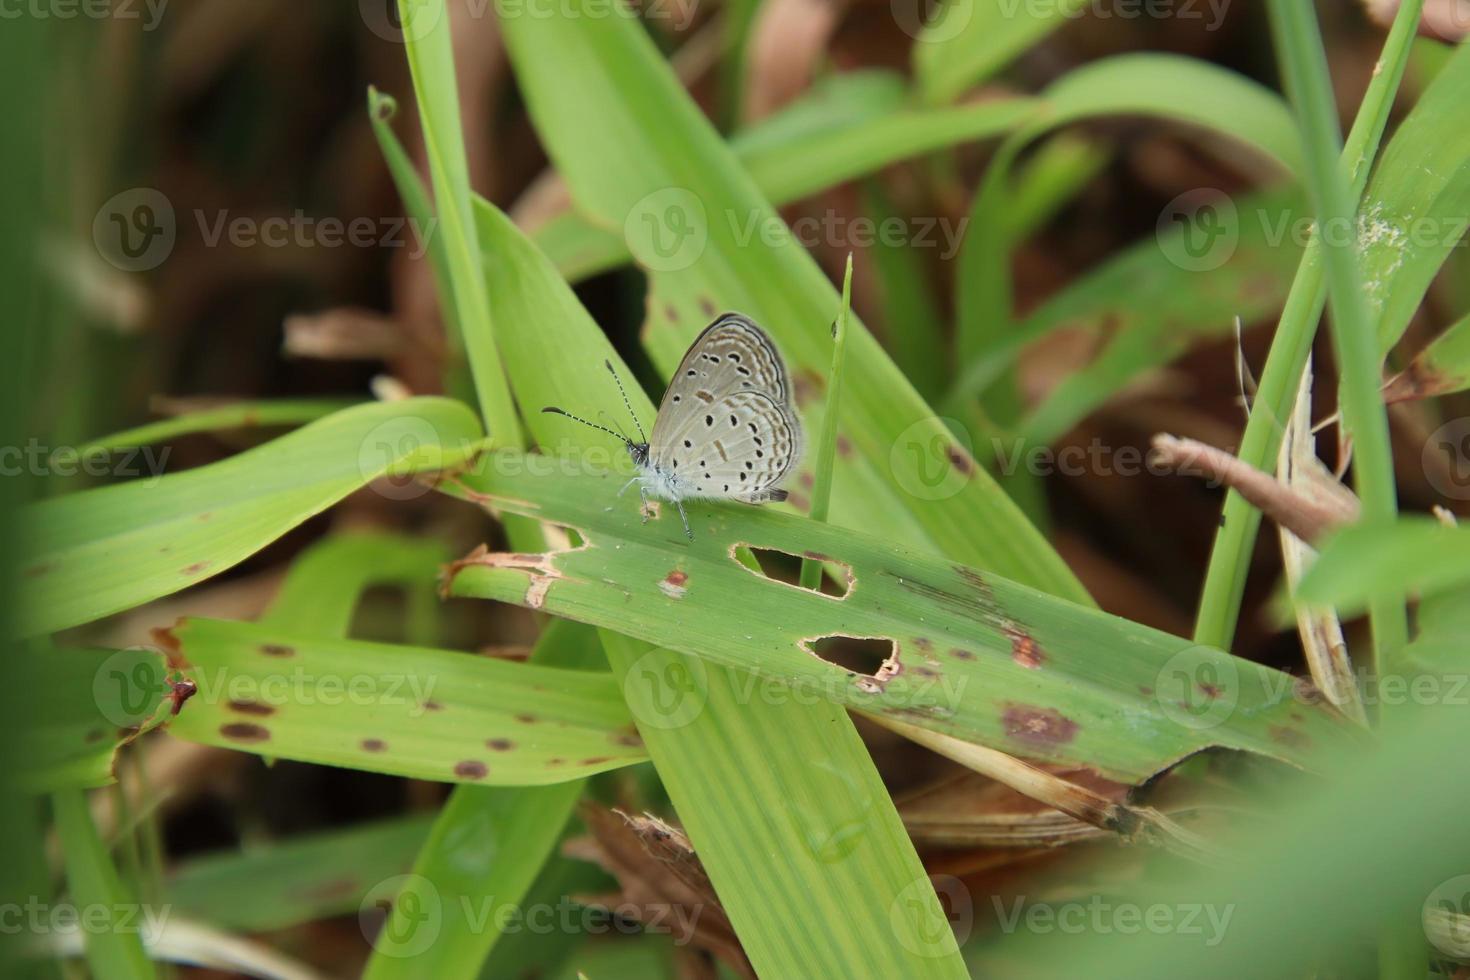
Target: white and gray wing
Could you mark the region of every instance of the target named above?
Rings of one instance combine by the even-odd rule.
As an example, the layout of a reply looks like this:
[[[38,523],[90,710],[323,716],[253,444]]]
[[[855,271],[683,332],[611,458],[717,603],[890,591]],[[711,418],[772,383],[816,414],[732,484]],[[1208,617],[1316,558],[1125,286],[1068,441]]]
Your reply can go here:
[[[673,475],[692,497],[727,497],[753,503],[785,499],[787,493],[774,487],[798,466],[804,444],[799,421],[789,406],[758,390],[735,390],[703,405],[702,411],[675,415],[677,424],[669,428],[652,451],[652,463],[662,471]]]
[[[658,446],[670,419],[678,419],[712,405],[717,398],[734,391],[751,390],[762,392],[783,406],[789,406],[790,381],[783,362],[774,344],[761,328],[742,314],[725,313],[713,321],[693,342],[671,380],[660,406],[650,442]]]

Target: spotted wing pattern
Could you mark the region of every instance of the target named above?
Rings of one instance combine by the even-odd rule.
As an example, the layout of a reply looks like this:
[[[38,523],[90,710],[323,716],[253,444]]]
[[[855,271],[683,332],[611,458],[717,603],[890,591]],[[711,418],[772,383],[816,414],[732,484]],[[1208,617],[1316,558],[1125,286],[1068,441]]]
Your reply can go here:
[[[660,471],[670,476],[688,497],[731,497],[749,502],[784,498],[785,493],[772,488],[797,466],[803,445],[800,423],[789,401],[790,383],[784,364],[769,337],[752,320],[730,312],[716,319],[701,333],[684,357],[661,404],[650,441],[650,462]]]
[[[727,497],[753,503],[784,498],[785,494],[772,489],[795,468],[802,451],[801,427],[789,409],[763,392],[751,390],[737,390],[714,400],[703,410],[688,416],[680,415],[678,427],[669,433],[669,441],[653,458],[654,465],[674,478],[678,487],[686,497]]]

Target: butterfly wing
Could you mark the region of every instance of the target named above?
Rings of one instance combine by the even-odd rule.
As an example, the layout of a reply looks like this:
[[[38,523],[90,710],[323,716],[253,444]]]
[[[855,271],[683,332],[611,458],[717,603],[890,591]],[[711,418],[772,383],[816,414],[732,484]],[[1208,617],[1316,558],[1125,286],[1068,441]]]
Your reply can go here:
[[[785,492],[773,488],[798,465],[803,450],[801,427],[791,408],[762,391],[738,389],[704,404],[703,410],[675,415],[677,423],[652,453],[652,463],[663,472],[672,474],[690,497],[732,498],[752,503],[785,499]]]
[[[696,338],[677,369],[661,402],[650,442],[652,446],[658,446],[671,418],[684,418],[712,405],[716,399],[732,391],[753,390],[762,392],[781,405],[789,405],[790,382],[782,360],[773,343],[761,328],[747,318],[737,313],[726,313],[717,318]]]

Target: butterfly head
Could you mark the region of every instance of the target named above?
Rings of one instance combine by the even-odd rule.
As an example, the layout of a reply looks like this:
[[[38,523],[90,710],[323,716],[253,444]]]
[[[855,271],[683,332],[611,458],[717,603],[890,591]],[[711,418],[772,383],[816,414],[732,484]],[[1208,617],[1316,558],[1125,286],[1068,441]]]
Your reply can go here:
[[[635,443],[631,441],[627,443],[627,450],[635,467],[641,470],[647,468],[649,464],[649,444],[645,442],[643,443]]]

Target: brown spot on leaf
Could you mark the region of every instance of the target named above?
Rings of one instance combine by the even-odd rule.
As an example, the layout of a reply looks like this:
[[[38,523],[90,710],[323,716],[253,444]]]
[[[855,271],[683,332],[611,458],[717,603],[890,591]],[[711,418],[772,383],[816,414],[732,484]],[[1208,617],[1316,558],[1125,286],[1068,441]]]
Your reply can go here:
[[[961,660],[972,661],[976,659],[976,655],[971,651],[960,648],[953,648],[950,652],[952,656]]]
[[[524,713],[515,715],[515,720],[522,723],[529,724],[537,723],[539,720],[536,716]]]
[[[276,709],[272,706],[253,701],[243,700],[230,700],[227,704],[228,708],[237,713],[263,717],[273,715]]]
[[[421,706],[423,711],[428,712],[437,712],[443,710],[443,706],[440,702],[433,700],[425,700]]]
[[[1028,744],[1049,746],[1069,742],[1075,737],[1078,727],[1075,722],[1053,709],[1034,706],[1013,704],[1006,709],[1002,717],[1003,728],[1006,734]]]
[[[801,494],[792,491],[788,496],[788,502],[796,509],[803,512],[809,512],[810,508],[810,502],[808,498]]]
[[[563,765],[565,763],[565,759],[559,757],[548,759],[548,765],[555,766]]]
[[[52,562],[45,562],[27,567],[23,572],[24,576],[30,578],[38,577],[52,571],[57,565]]]
[[[91,744],[102,740],[105,736],[105,730],[98,728],[94,728],[87,733],[85,737],[85,742]]]
[[[913,642],[916,649],[926,654],[932,651],[932,643],[927,637],[915,637]]]
[[[839,455],[844,458],[851,458],[853,454],[853,447],[851,441],[846,435],[838,434],[835,443],[836,450]]]
[[[219,730],[224,737],[237,741],[248,742],[257,742],[269,740],[269,731],[262,726],[252,723],[235,722],[222,725]]]
[[[188,576],[194,576],[200,574],[212,564],[207,561],[200,561],[187,566],[181,569],[181,574]]]
[[[823,393],[826,387],[826,379],[811,368],[803,368],[794,376],[794,397],[799,407],[805,407]]]
[[[688,573],[676,568],[668,573],[659,583],[659,588],[664,594],[673,599],[682,599],[687,591],[686,587],[688,580]]]
[[[605,763],[611,761],[611,757],[593,757],[582,760],[581,765],[591,766],[600,765]]]
[[[172,627],[158,627],[150,630],[150,635],[155,645],[164,652],[170,669],[183,670],[190,666],[184,656],[181,643],[175,632],[184,622],[180,618]]]
[[[1139,687],[1139,692],[1146,697],[1154,695],[1154,689],[1150,686],[1143,685]]]
[[[282,658],[295,656],[296,652],[294,648],[288,645],[270,643],[260,645],[259,650],[262,654],[269,656]]]
[[[812,472],[808,471],[803,471],[799,477],[799,482],[802,487],[809,490],[814,489],[814,476]]]
[[[954,443],[949,443],[946,449],[947,457],[956,470],[968,476],[974,471],[974,462],[964,450]]]
[[[678,320],[678,311],[672,303],[666,303],[664,307],[664,312],[665,318],[670,322],[675,324]]]
[[[610,737],[614,743],[630,747],[640,747],[644,744],[636,729],[630,728],[617,732],[613,733]]]
[[[493,738],[486,741],[487,747],[495,751],[509,751],[514,747],[514,743],[510,739],[504,738]]]
[[[197,520],[204,522],[211,520],[213,515],[212,512],[203,512],[197,515]]]
[[[716,313],[716,307],[712,299],[707,296],[700,296],[698,302],[701,310],[705,316],[713,317]]]
[[[1011,655],[1014,662],[1027,669],[1036,670],[1043,666],[1047,658],[1041,647],[1030,634],[1018,627],[1009,632],[1011,643]]]
[[[360,744],[363,750],[376,753],[385,751],[387,747],[383,740],[376,738],[368,738],[362,740]]]
[[[488,773],[488,768],[485,763],[475,760],[466,760],[455,764],[454,773],[458,778],[473,780],[483,779]]]
[[[1219,686],[1211,683],[1201,682],[1198,687],[1202,694],[1209,700],[1215,700],[1221,695],[1222,691]]]
[[[1269,727],[1268,733],[1273,740],[1292,749],[1305,749],[1311,745],[1311,738],[1306,734],[1288,726],[1275,725]]]

